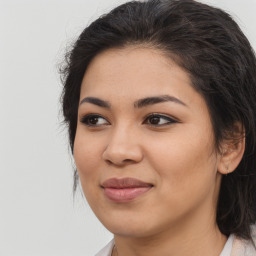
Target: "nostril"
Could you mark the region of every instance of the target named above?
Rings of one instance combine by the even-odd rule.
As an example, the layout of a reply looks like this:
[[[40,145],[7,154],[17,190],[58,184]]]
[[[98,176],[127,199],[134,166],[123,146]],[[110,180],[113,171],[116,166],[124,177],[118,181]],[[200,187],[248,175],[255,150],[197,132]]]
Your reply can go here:
[[[132,159],[124,159],[123,162],[127,163],[134,162]]]
[[[111,165],[113,163],[109,160],[105,160],[107,164]]]
[[[141,149],[136,145],[127,145],[127,143],[121,144],[114,144],[112,141],[112,144],[108,145],[102,154],[102,159],[108,164],[121,166],[129,164],[133,164],[141,161],[143,157],[143,155]]]
[[[123,165],[131,163],[135,162],[131,159],[125,159],[119,162],[115,162],[108,159],[105,160],[108,165]]]

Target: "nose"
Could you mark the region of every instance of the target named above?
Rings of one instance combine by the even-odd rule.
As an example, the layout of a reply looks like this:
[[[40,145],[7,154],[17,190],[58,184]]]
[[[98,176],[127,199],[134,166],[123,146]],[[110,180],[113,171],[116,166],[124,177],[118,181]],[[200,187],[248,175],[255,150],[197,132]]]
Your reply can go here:
[[[130,130],[128,131],[124,129],[118,129],[120,130],[113,131],[113,132],[108,141],[108,143],[104,151],[102,156],[103,158],[108,164],[112,164],[118,166],[124,166],[130,164],[139,163],[143,158],[143,154],[141,146],[139,144],[138,138],[134,132]]]

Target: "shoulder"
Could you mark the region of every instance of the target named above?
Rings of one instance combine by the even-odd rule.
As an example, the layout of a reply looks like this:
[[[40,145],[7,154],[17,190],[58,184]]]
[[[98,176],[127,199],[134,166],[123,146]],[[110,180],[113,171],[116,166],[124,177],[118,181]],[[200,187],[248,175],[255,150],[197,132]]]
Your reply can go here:
[[[256,246],[255,248],[256,242],[256,225],[252,225],[251,228],[252,232],[252,236],[254,244],[250,240],[246,240],[236,237],[234,239],[232,249],[231,256],[251,256],[256,255]]]
[[[112,239],[107,245],[98,252],[95,256],[111,256],[113,247],[114,245],[114,239]]]

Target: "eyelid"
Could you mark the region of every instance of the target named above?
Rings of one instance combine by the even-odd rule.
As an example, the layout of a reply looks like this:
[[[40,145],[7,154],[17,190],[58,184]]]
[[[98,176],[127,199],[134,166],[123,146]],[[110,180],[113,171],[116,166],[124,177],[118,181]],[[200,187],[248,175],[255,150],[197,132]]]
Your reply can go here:
[[[154,112],[149,114],[145,117],[145,121],[142,123],[145,124],[150,117],[155,117],[153,116],[165,119],[167,122],[164,124],[147,124],[154,127],[166,126],[169,125],[176,123],[180,123],[180,121],[176,118],[175,118],[172,116],[166,114],[158,113]]]
[[[80,118],[80,122],[85,125],[89,127],[100,127],[105,125],[109,125],[110,123],[106,118],[99,114],[93,113],[91,113],[89,114],[84,115]],[[108,124],[88,124],[87,122],[89,118],[91,118],[92,117],[100,118],[106,120],[106,123]]]
[[[154,112],[146,115],[142,124],[146,124],[150,126],[157,127],[166,126],[171,125],[176,123],[180,123],[180,121],[176,118],[167,114],[159,113]],[[89,127],[97,128],[103,126],[110,125],[110,123],[108,119],[99,114],[95,113],[84,114],[80,119],[80,122],[85,125]],[[160,119],[164,119],[166,121],[162,124],[152,124],[148,122],[149,118],[153,117],[151,118],[156,117]],[[89,119],[94,117],[94,118],[103,119],[107,122],[105,122],[102,124],[91,124],[89,123]]]

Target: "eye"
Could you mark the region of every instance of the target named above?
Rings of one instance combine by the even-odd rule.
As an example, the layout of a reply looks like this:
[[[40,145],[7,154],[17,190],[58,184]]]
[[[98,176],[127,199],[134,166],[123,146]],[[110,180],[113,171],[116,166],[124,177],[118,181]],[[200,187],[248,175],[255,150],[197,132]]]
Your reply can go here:
[[[80,122],[88,126],[92,126],[96,127],[104,125],[109,125],[109,123],[106,119],[99,115],[95,114],[90,114],[88,115],[87,115],[81,118]]]
[[[160,114],[150,114],[143,123],[144,124],[148,124],[152,126],[160,126],[169,125],[175,123],[179,122],[178,121],[168,116]]]

